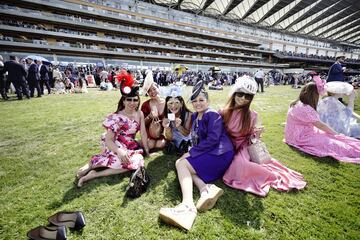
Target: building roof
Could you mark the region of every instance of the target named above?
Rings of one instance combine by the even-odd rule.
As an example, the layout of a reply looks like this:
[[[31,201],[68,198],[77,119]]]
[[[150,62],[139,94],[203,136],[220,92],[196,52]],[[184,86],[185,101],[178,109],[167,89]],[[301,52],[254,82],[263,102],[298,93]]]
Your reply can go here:
[[[228,20],[239,23],[245,23],[275,30],[279,30],[300,35],[312,37],[325,40],[329,40],[344,44],[351,44],[360,45],[360,1],[356,0],[150,0],[149,2],[203,15],[208,16],[215,17],[219,19]]]

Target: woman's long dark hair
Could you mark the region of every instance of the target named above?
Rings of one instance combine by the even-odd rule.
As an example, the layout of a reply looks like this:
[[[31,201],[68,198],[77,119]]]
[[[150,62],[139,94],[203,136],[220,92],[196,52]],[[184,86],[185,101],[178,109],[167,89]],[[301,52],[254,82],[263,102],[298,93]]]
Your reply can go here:
[[[125,99],[131,96],[126,96],[122,95],[118,103],[118,106],[116,111],[114,112],[117,113],[124,109],[125,108],[124,103]],[[140,105],[140,99],[139,95],[137,95],[133,97],[137,97],[139,101],[138,100],[138,104],[136,108],[136,112],[139,109]]]
[[[316,84],[314,82],[310,82],[303,87],[297,100],[296,100],[290,104],[290,107],[292,107],[297,103],[300,101],[304,104],[309,105],[314,109],[316,110],[319,99],[319,95]]]
[[[185,126],[186,122],[186,118],[191,112],[187,107],[183,98],[181,97],[183,96],[177,96],[176,98],[175,96],[174,98],[179,100],[182,105],[180,114],[180,118],[182,122],[181,125],[184,126]],[[165,100],[165,104],[164,113],[169,113],[169,111],[167,105],[168,101],[174,97],[169,96],[167,96]]]
[[[245,105],[240,108],[236,108],[235,97],[236,93],[234,93],[229,99],[226,104],[222,115],[226,128],[228,128],[229,124],[233,111],[237,109],[241,109],[243,113],[242,115],[242,119],[238,120],[242,122],[240,132],[241,135],[246,135],[251,132],[252,128],[251,117],[250,105],[252,101],[252,99]],[[227,132],[231,132],[229,128]]]

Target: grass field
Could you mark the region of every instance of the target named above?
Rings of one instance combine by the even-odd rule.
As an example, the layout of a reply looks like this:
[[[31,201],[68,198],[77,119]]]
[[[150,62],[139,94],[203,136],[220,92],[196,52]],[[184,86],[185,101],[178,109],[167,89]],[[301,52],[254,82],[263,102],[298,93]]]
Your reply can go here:
[[[125,197],[125,191],[129,178],[129,174],[107,177],[86,183],[80,190],[73,186],[73,181],[77,169],[88,161],[91,156],[99,152],[100,135],[105,131],[101,125],[105,116],[116,109],[119,93],[90,90],[89,94],[77,95],[54,95],[20,101],[0,101],[1,120],[0,125],[0,239],[26,239],[26,231],[39,225],[47,225],[47,217],[61,210],[82,210],[86,218],[87,225],[81,233],[68,231],[68,239],[242,239],[360,239],[360,165],[344,164],[330,158],[316,158],[300,152],[283,143],[284,123],[289,103],[298,96],[299,90],[292,89],[288,86],[266,88],[266,93],[257,95],[253,103],[253,109],[257,110],[266,129],[263,138],[273,156],[290,168],[302,173],[308,183],[307,189],[287,193],[271,190],[265,199],[225,186],[220,180],[215,183],[226,191],[213,210],[199,214],[191,231],[187,232],[165,225],[158,220],[159,209],[164,206],[174,206],[180,202],[181,194],[175,171],[175,164],[176,157],[159,152],[146,159],[147,170],[151,177],[151,184],[147,192],[138,199],[130,200]],[[222,91],[210,91],[211,107],[218,109],[224,105],[229,88]],[[360,97],[356,103],[356,112],[360,113]],[[200,196],[196,192],[195,201]]]

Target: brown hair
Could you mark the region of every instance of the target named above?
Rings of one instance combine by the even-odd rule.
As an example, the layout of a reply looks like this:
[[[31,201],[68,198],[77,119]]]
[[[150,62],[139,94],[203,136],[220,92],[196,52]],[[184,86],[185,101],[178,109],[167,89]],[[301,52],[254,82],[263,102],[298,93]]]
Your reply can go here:
[[[251,118],[250,103],[251,105],[252,100],[249,100],[248,104],[245,105],[240,108],[236,108],[235,103],[235,92],[229,99],[226,104],[222,116],[223,114],[223,118],[226,128],[227,128],[229,122],[233,112],[236,109],[241,109],[243,113],[242,115],[242,119],[240,121],[242,122],[240,132],[241,135],[245,135],[251,132],[252,127]]]
[[[319,95],[316,84],[314,82],[310,82],[303,87],[297,100],[296,100],[290,104],[290,107],[292,107],[300,101],[304,104],[311,106],[312,108],[316,110],[319,98]]]
[[[121,96],[120,101],[119,99],[117,110],[114,112],[117,113],[124,109],[125,108],[124,103],[125,99],[130,97],[128,96],[123,96],[125,95]],[[137,95],[133,97],[137,97],[139,101],[138,100],[138,104],[136,108],[136,112],[139,108],[140,106],[140,99],[139,95]]]

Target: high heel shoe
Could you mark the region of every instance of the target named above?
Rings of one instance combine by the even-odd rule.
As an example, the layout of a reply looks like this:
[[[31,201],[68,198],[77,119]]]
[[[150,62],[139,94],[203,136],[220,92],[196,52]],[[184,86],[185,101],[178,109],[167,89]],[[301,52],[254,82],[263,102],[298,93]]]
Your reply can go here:
[[[81,211],[77,211],[75,212],[59,212],[49,217],[48,220],[51,224],[58,226],[66,226],[74,230],[79,230],[83,228],[86,224],[85,223],[85,218]]]
[[[65,240],[67,239],[66,232],[66,227],[64,226],[40,226],[31,230],[27,233],[28,238],[34,240]]]

